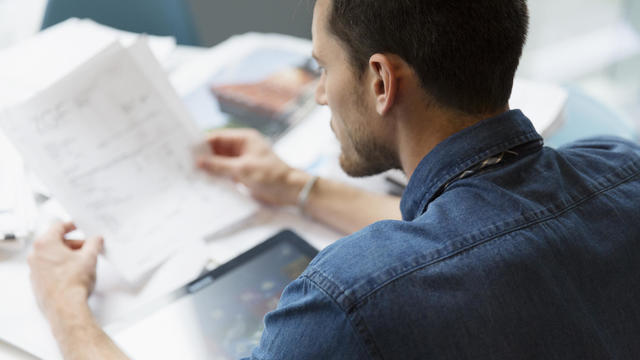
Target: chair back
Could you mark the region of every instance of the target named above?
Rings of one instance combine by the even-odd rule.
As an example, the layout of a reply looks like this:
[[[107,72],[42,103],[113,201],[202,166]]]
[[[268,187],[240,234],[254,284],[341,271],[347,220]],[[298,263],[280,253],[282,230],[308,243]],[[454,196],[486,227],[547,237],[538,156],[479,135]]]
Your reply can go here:
[[[200,45],[192,14],[185,0],[48,0],[42,25],[42,29],[46,28],[73,17],[80,18],[88,18],[102,24],[123,30],[139,33],[146,33],[151,35],[174,36],[179,44],[186,45]]]

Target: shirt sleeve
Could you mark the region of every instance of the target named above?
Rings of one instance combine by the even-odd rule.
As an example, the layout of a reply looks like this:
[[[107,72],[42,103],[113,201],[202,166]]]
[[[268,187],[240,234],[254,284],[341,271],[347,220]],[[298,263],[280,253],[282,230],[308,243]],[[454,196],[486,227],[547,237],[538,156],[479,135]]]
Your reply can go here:
[[[259,345],[252,353],[251,360],[284,359],[365,359],[369,358],[361,341],[354,330],[348,317],[331,297],[330,297],[308,278],[302,277],[288,285],[281,297],[278,308],[265,316],[265,328]]]

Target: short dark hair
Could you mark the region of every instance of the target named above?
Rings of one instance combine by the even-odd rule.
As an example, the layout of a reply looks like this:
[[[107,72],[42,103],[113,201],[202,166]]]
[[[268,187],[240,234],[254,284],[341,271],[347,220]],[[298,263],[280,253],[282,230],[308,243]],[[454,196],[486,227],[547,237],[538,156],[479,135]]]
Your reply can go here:
[[[360,73],[364,73],[371,55],[378,53],[388,53],[398,55],[414,69],[420,79],[422,87],[441,105],[469,114],[485,114],[504,108],[510,98],[515,74],[527,36],[529,17],[526,0],[332,0],[332,7],[329,19],[329,30],[343,42],[355,67]]]

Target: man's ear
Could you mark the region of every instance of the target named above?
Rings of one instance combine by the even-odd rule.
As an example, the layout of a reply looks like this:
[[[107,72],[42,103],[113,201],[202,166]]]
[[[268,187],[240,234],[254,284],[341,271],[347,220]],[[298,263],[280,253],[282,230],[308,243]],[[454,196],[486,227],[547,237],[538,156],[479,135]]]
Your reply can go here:
[[[399,84],[398,78],[399,74],[397,69],[394,65],[392,58],[390,56],[383,54],[375,54],[370,57],[369,64],[370,70],[373,75],[371,86],[371,91],[375,97],[376,109],[380,116],[387,114],[394,104]]]

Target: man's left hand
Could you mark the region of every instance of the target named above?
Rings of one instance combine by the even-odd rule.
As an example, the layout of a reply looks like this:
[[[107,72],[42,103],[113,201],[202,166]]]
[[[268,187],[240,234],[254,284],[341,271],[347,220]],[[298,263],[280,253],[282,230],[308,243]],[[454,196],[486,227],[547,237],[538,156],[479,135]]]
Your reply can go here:
[[[51,321],[59,314],[61,309],[85,304],[95,285],[97,258],[103,247],[103,239],[99,237],[90,238],[84,241],[65,240],[65,235],[76,229],[72,223],[61,223],[54,226],[34,242],[32,251],[28,258],[28,262],[31,270],[31,278],[33,289],[39,305],[45,316]]]

